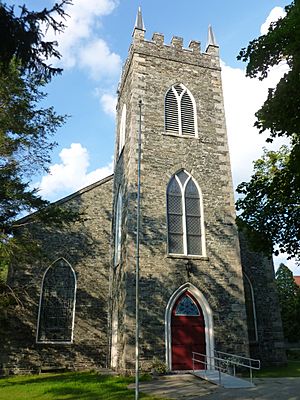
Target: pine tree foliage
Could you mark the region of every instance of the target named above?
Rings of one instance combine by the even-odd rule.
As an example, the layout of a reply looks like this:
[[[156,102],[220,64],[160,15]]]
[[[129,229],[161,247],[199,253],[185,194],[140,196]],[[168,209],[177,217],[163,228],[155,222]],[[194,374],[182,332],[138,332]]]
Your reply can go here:
[[[30,238],[26,237],[26,244],[22,239],[15,235],[16,229],[20,228],[19,216],[25,213],[37,211],[26,224],[41,221],[46,224],[62,226],[79,218],[77,213],[57,205],[52,205],[41,197],[36,189],[32,187],[31,182],[32,176],[38,172],[46,171],[50,161],[50,152],[56,144],[53,140],[53,135],[65,121],[66,117],[56,114],[53,107],[42,107],[41,104],[46,95],[43,90],[46,84],[56,75],[61,73],[61,69],[52,66],[50,62],[54,58],[60,58],[56,42],[45,41],[45,33],[50,29],[57,33],[64,31],[66,14],[63,7],[72,3],[68,0],[64,0],[54,5],[51,9],[44,8],[41,12],[29,11],[24,4],[19,10],[0,1],[0,154],[0,273],[1,277],[12,255],[19,249],[24,249],[31,245]]]
[[[283,325],[284,335],[287,340],[291,342],[298,341],[300,340],[300,322],[299,318],[300,314],[300,289],[294,280],[292,273],[288,267],[281,263],[276,273],[276,281],[278,292],[281,310],[282,321]]]

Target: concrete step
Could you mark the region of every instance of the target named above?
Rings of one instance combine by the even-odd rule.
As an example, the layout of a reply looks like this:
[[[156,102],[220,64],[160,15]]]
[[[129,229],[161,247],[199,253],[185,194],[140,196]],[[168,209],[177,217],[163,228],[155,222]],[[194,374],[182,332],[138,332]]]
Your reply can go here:
[[[191,372],[193,375],[200,378],[208,381],[217,385],[219,385],[225,388],[247,388],[254,387],[255,385],[249,381],[224,373],[220,372],[216,370],[199,370]],[[221,378],[220,380],[220,376],[221,374]]]

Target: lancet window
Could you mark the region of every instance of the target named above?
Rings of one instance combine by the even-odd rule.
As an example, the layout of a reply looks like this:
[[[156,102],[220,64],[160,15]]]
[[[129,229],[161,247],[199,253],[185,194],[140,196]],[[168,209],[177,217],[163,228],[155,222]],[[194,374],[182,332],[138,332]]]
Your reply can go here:
[[[62,342],[72,342],[73,338],[73,330],[75,307],[76,285],[76,278],[75,273],[71,266],[65,259],[61,258],[51,265],[46,271],[43,280],[40,299],[38,322],[37,342],[44,342],[58,343]]]
[[[121,244],[122,224],[122,193],[121,189],[119,189],[116,206],[115,217],[115,238],[114,259],[114,265],[116,266],[120,263],[121,253]]]
[[[195,255],[204,255],[204,235],[201,194],[195,181],[192,176],[182,169],[172,177],[167,188],[167,205],[168,239],[168,252],[172,254]]]
[[[126,128],[126,104],[124,104],[122,110],[120,125],[119,132],[119,154],[120,154],[125,144]]]

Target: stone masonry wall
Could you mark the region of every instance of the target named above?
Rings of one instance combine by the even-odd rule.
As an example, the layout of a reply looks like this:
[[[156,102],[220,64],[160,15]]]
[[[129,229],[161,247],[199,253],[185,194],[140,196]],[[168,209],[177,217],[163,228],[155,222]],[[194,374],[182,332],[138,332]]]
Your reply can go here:
[[[9,282],[20,301],[20,305],[9,310],[7,318],[1,321],[2,328],[0,335],[1,350],[0,355],[0,365],[4,373],[18,373],[51,369],[80,369],[106,367],[107,363],[108,344],[107,325],[108,299],[108,273],[110,265],[110,253],[112,185],[112,176],[88,187],[61,201],[62,205],[74,208],[80,212],[84,212],[83,221],[74,224],[66,230],[48,229],[44,226],[31,226],[30,232],[34,238],[38,240],[43,254],[34,259],[32,255],[28,255],[28,259],[14,264],[10,271]],[[48,266],[60,257],[64,257],[72,266],[75,271],[77,282],[74,333],[73,344],[36,344],[38,307],[43,275]]]
[[[257,253],[251,250],[244,232],[240,232],[240,236],[241,256],[243,269],[252,284],[256,314],[257,330],[258,341],[250,343],[250,351],[251,357],[256,358],[261,360],[263,366],[270,365],[281,365],[287,362],[286,357],[279,303],[275,280],[274,269],[272,258],[269,258],[263,254]]]

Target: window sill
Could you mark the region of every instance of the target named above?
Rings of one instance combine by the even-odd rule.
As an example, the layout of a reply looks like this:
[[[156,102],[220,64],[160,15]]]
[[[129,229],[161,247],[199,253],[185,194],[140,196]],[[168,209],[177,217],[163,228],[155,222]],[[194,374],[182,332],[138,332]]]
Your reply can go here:
[[[192,260],[196,260],[209,261],[209,257],[205,256],[191,255],[187,255],[173,254],[169,254],[165,257],[168,258],[181,259]]]
[[[47,344],[56,345],[72,345],[73,343],[73,341],[36,341],[36,344],[49,345]]]
[[[169,132],[165,132],[165,131],[161,133],[165,136],[169,136],[182,138],[189,139],[199,139],[198,135],[196,134],[181,134]]]

